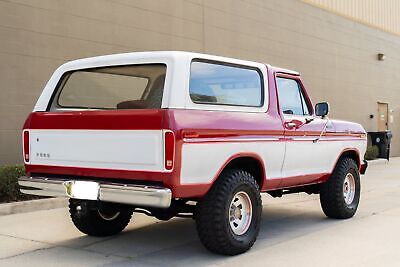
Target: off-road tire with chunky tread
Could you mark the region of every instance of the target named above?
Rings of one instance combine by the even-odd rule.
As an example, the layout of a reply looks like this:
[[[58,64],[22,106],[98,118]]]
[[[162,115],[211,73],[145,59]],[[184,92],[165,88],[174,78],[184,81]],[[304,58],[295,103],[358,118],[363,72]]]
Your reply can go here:
[[[244,170],[232,169],[223,172],[214,184],[203,200],[199,202],[195,214],[197,230],[202,244],[210,251],[218,254],[229,255],[236,255],[245,252],[251,248],[256,240],[259,232],[261,219],[262,208],[262,204],[259,187],[253,176]],[[243,191],[247,193],[252,203],[252,219],[249,228],[244,234],[239,236],[234,234],[229,223],[229,210],[232,199],[238,191]]]
[[[108,208],[116,211],[114,212],[119,212],[119,215],[114,218],[107,220],[100,216],[99,211],[99,205],[96,201],[86,200],[70,199],[69,204],[69,210],[72,221],[78,230],[85,234],[92,236],[99,236],[97,237],[114,235],[120,233],[129,223],[133,213],[133,211],[124,207],[116,205],[109,204]]]
[[[349,158],[340,158],[332,174],[326,183],[321,185],[320,196],[320,201],[323,211],[327,217],[338,219],[347,219],[353,217],[357,210],[360,198],[360,190],[361,190],[359,170],[356,163],[353,159]],[[349,205],[347,205],[344,199],[343,194],[343,184],[346,176],[349,172],[352,174],[355,180],[356,190],[353,202]]]

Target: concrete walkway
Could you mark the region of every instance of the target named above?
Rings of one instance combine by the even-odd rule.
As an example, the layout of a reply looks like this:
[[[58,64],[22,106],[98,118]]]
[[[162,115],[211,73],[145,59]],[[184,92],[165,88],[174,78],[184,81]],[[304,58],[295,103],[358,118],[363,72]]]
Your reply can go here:
[[[206,251],[198,241],[193,219],[176,219],[166,222],[161,222],[143,215],[136,215],[127,229],[121,235],[105,238],[96,238],[85,236],[76,230],[70,221],[67,208],[10,215],[0,217],[0,266],[184,266],[356,266],[398,266],[400,262],[400,158],[393,158],[389,164],[372,165],[362,180],[363,191],[359,211],[353,219],[343,221],[327,219],[323,214],[319,205],[318,196],[302,194],[290,195],[277,200],[265,195],[263,199],[264,205],[261,231],[258,240],[252,250],[242,255],[234,257],[225,257],[212,254]]]

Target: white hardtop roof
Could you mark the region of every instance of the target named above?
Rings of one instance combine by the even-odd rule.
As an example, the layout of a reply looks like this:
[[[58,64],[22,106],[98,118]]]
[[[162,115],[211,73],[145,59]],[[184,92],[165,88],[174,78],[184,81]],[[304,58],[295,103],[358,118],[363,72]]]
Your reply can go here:
[[[189,60],[194,59],[203,59],[215,61],[226,62],[241,65],[250,65],[259,64],[264,65],[275,70],[275,72],[282,72],[290,74],[299,75],[299,73],[295,71],[277,67],[273,67],[264,63],[254,61],[250,61],[227,57],[213,55],[200,53],[180,51],[150,51],[146,52],[135,52],[115,54],[106,55],[86,58],[70,61],[59,67],[65,71],[83,68],[116,65],[120,65],[148,61],[148,62],[169,61],[183,59]]]
[[[184,59],[203,59],[217,61],[227,62],[240,65],[251,65],[258,64],[267,65],[259,62],[243,60],[232,58],[213,55],[199,53],[179,51],[149,51],[147,52],[135,52],[115,54],[106,55],[86,58],[70,61],[62,65],[60,68],[67,69],[75,69],[84,68],[88,66],[92,66],[124,64],[135,63],[139,61],[155,61],[166,61]]]
[[[267,77],[267,69],[271,69],[276,72],[283,72],[291,74],[298,74],[297,72],[271,67],[270,65],[253,61],[249,61],[232,58],[199,53],[179,51],[151,51],[147,52],[138,52],[115,54],[86,58],[70,61],[62,65],[55,71],[45,87],[34,108],[35,111],[42,111],[46,110],[47,106],[56,87],[63,74],[67,72],[82,69],[94,68],[112,66],[118,66],[136,64],[146,64],[163,63],[168,65],[166,85],[165,84],[166,92],[171,93],[169,89],[178,88],[182,88],[183,77],[188,77],[190,74],[190,62],[194,59],[201,59],[222,62],[239,65],[249,66],[259,68]],[[175,97],[170,99],[168,95],[164,97],[168,103],[168,107],[174,107],[181,106],[185,99],[178,99],[177,95],[184,95],[174,92]],[[269,88],[267,82],[265,82],[265,88]],[[187,86],[187,80],[184,86]]]
[[[277,73],[284,73],[294,75],[300,75],[300,73],[296,71],[292,70],[279,67],[272,66],[272,69]]]

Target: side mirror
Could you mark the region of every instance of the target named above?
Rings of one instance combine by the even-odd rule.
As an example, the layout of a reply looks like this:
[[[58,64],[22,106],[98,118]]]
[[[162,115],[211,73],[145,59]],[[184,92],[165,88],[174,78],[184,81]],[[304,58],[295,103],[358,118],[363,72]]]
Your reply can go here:
[[[317,103],[315,106],[315,115],[317,116],[326,117],[324,116],[328,115],[329,111],[329,104],[326,102],[320,102],[322,103]]]

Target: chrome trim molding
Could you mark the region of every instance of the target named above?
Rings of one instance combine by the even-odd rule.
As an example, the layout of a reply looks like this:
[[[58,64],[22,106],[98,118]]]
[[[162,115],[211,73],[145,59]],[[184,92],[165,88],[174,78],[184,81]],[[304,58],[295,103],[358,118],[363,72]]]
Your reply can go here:
[[[127,204],[142,207],[151,207],[166,208],[170,206],[172,197],[172,193],[170,189],[162,187],[131,184],[122,184],[102,182],[99,182],[99,189],[98,200],[103,201]],[[68,197],[65,185],[65,182],[72,181],[69,179],[52,179],[44,177],[26,177],[24,176],[19,178],[18,182],[20,186],[28,188],[19,188],[22,193],[41,196],[64,197]]]

